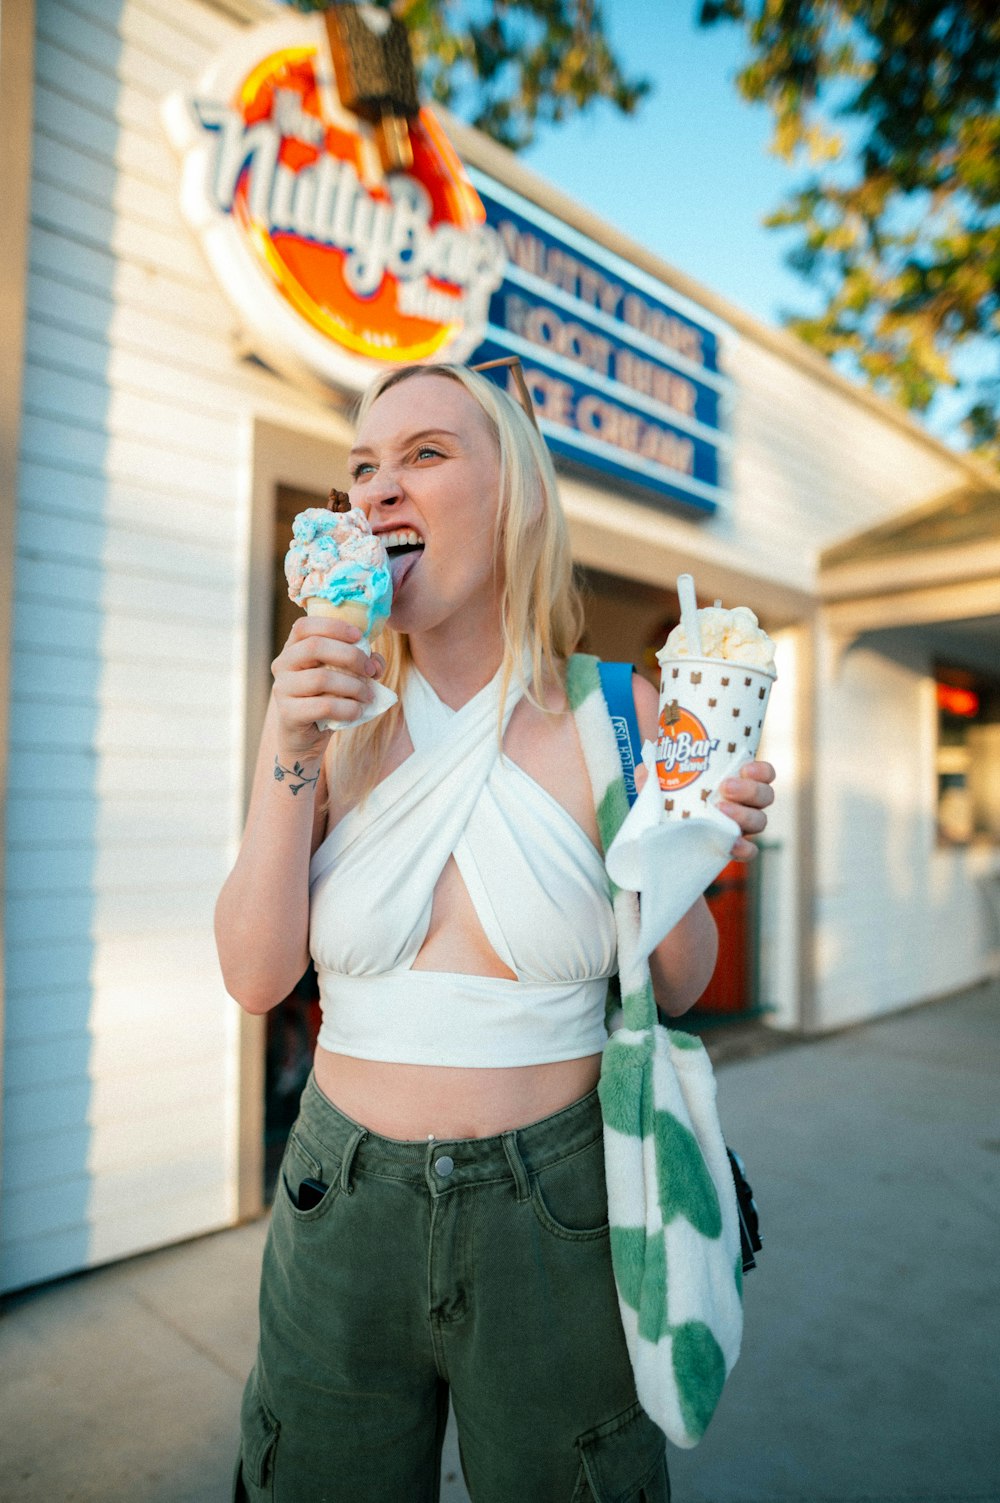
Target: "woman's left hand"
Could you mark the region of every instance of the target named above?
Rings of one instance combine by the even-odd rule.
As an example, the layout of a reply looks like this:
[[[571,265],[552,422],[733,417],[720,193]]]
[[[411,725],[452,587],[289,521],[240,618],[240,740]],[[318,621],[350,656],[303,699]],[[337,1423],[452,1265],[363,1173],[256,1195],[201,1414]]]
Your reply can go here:
[[[725,779],[721,786],[717,807],[740,826],[743,835],[734,843],[730,859],[746,862],[757,857],[757,848],[748,837],[760,835],[766,827],[767,817],[763,811],[773,803],[774,795],[771,785],[776,777],[774,766],[766,761],[751,761],[742,768],[738,775]]]

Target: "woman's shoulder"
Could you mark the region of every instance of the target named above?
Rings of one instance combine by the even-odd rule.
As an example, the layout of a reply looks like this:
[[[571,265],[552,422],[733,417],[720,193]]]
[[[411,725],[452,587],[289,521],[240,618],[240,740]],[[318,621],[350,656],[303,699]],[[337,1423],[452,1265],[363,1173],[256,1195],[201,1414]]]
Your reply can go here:
[[[653,684],[635,669],[632,676],[632,690],[639,728],[644,739],[655,740],[659,707],[659,694]],[[573,698],[570,686],[572,678],[596,673],[601,660],[588,653],[575,653],[569,658],[561,661],[559,665],[560,686],[563,694],[563,706]]]
[[[659,708],[659,692],[642,674],[634,672],[632,681],[633,693],[639,730],[644,740],[656,740]]]

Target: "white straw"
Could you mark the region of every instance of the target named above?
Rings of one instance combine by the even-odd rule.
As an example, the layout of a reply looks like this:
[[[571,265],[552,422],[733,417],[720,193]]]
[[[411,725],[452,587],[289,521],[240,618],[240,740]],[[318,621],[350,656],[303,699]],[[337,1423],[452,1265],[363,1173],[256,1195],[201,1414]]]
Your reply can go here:
[[[689,654],[694,657],[702,657],[702,647],[698,617],[695,588],[693,578],[690,574],[684,573],[677,577],[677,588],[681,613],[681,618],[687,642]]]

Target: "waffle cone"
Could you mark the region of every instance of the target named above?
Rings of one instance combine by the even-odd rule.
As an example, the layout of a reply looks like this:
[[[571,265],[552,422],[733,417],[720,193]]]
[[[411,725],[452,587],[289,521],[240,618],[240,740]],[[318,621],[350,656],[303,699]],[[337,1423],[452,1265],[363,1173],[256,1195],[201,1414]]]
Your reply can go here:
[[[351,602],[343,604],[335,604],[321,597],[309,597],[305,603],[307,616],[321,616],[338,619],[357,627],[367,636],[369,622],[368,608],[362,602]]]

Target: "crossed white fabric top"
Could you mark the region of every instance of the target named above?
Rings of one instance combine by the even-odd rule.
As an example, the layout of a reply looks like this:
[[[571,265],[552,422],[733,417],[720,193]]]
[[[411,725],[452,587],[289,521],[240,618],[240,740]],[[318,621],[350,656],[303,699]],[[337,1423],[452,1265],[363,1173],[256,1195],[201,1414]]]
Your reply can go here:
[[[323,1016],[319,1045],[358,1058],[457,1066],[511,1066],[582,1057],[603,1049],[606,982],[616,967],[616,937],[609,882],[600,853],[565,808],[498,748],[499,675],[457,712],[445,705],[420,673],[411,667],[403,697],[404,716],[414,752],[331,831],[311,860],[310,949],[318,972]],[[411,969],[429,928],[436,882],[453,854],[487,939],[517,980]],[[504,731],[523,690],[512,682],[504,706]]]

